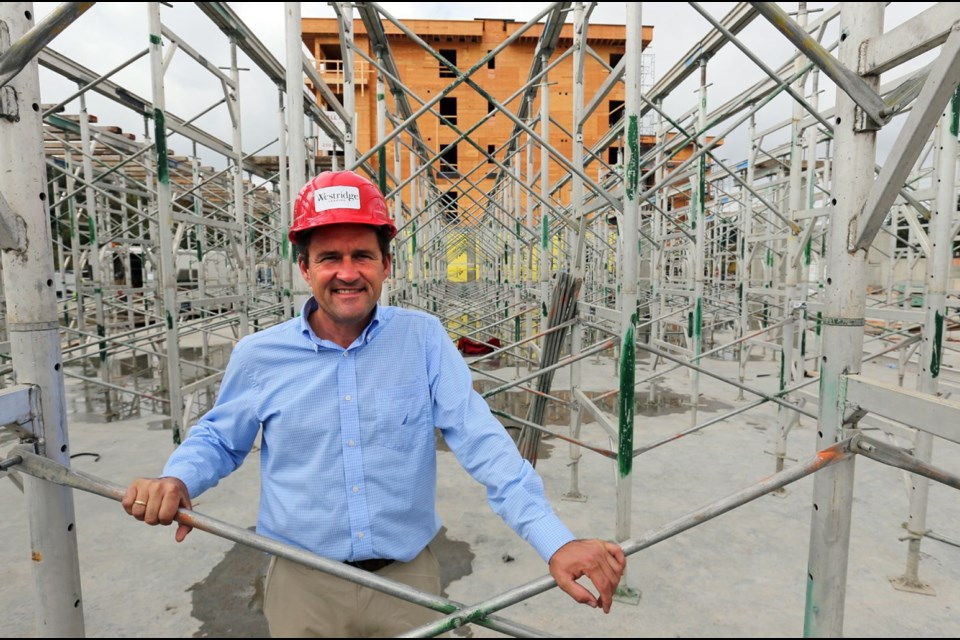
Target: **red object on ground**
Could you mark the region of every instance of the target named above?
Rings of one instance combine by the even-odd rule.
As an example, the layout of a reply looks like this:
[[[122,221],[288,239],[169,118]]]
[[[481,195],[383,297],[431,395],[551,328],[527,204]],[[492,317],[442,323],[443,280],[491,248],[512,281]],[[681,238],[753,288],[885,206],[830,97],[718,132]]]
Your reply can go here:
[[[459,351],[465,355],[482,355],[492,353],[495,349],[500,347],[501,343],[498,338],[491,338],[485,342],[476,341],[466,337],[461,337],[457,342],[457,347]]]

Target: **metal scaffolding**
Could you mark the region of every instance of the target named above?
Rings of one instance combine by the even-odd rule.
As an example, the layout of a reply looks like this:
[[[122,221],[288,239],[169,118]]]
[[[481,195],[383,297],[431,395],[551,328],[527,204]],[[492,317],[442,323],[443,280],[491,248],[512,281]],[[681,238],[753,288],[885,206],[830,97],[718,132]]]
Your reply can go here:
[[[165,24],[162,3],[143,3],[146,47],[108,70],[88,69],[57,51],[54,36],[82,15],[111,9],[70,2],[34,26],[31,3],[0,4],[0,125],[0,192],[3,304],[0,315],[5,361],[0,373],[0,415],[17,429],[22,445],[1,464],[25,471],[32,543],[58,562],[35,564],[36,589],[46,594],[36,635],[84,635],[71,491],[60,484],[118,499],[116,487],[74,477],[69,470],[68,413],[63,391],[65,378],[82,381],[86,412],[114,420],[144,412],[162,415],[175,443],[213,402],[230,350],[240,337],[295,316],[305,295],[286,234],[292,197],[312,173],[339,165],[365,173],[381,185],[399,229],[385,301],[440,316],[452,337],[489,347],[487,355],[467,358],[483,394],[533,464],[541,433],[570,443],[570,500],[585,500],[579,489],[579,458],[596,454],[617,461],[617,516],[610,533],[631,554],[808,475],[814,475],[804,629],[809,636],[842,636],[856,453],[910,471],[907,558],[896,588],[931,593],[920,567],[930,478],[959,489],[957,472],[931,465],[936,439],[960,443],[959,379],[942,375],[960,302],[951,267],[958,253],[957,142],[960,105],[960,6],[941,2],[884,31],[884,3],[845,3],[789,16],[777,3],[740,3],[720,19],[698,3],[689,4],[704,20],[704,35],[684,58],[658,77],[642,50],[642,3],[625,3],[626,53],[616,65],[600,59],[587,43],[594,3],[552,2],[470,66],[458,66],[380,3],[331,3],[339,23],[342,84],[334,91],[302,47],[300,3],[285,3],[286,51],[281,64],[227,3],[196,3],[195,12],[221,35],[218,64]],[[671,440],[634,445],[633,407],[658,401],[658,380],[683,373],[686,414],[675,437],[692,434],[770,402],[778,412],[769,478],[641,536],[631,529],[632,461]],[[448,619],[410,635],[433,635],[473,621],[517,635],[533,632],[489,614],[553,586],[548,577],[469,606],[414,592],[211,524],[205,529],[448,613]],[[539,33],[528,75],[505,99],[496,99],[475,73],[509,46]],[[417,96],[392,54],[388,33],[401,33],[450,73],[446,90]],[[737,48],[764,77],[722,104],[709,106],[711,61],[725,48]],[[241,136],[247,78],[255,73],[276,87],[274,121],[253,123],[268,141],[255,149]],[[377,76],[376,145],[358,147],[355,103],[360,65]],[[777,65],[738,38],[749,25],[763,23],[796,49]],[[722,381],[743,405],[719,417],[699,418],[702,376]],[[440,101],[457,87],[473,89],[491,108],[474,122],[449,117]],[[211,104],[190,103],[191,113],[173,113],[167,96],[186,76],[221,92]],[[609,115],[597,106],[622,84],[624,111],[595,145],[584,143],[584,124]],[[457,142],[477,149],[481,162],[456,164],[423,133],[436,121]],[[805,462],[787,458],[787,441],[802,418],[817,423],[817,448]],[[610,383],[603,392],[585,392],[581,366],[588,358],[609,363]],[[548,88],[567,80],[560,63],[572,65],[572,114],[552,112]],[[489,149],[470,136],[495,116],[511,122],[510,136]],[[862,362],[887,357],[898,369],[898,387],[863,376]],[[749,376],[756,360],[779,363],[779,390],[771,393]],[[141,129],[136,134],[100,120],[93,106],[125,109]],[[51,99],[42,91],[39,66],[77,89]],[[686,81],[697,82],[696,102],[679,111],[664,107]],[[116,80],[128,68],[151,80],[149,99]],[[610,445],[584,442],[580,427],[599,422]],[[748,150],[743,160],[728,162],[717,150],[735,139]],[[594,95],[584,87],[588,59],[604,67]],[[642,596],[628,573],[617,598],[634,604]],[[877,135],[888,126],[895,139],[885,158],[877,153]],[[199,124],[228,121],[228,141]],[[720,359],[737,363],[737,376],[726,375],[711,365]],[[354,9],[370,46],[358,45]],[[880,429],[888,442],[865,438],[863,429]],[[572,139],[570,158],[551,141]],[[332,141],[333,152],[318,149],[320,134]],[[568,373],[563,389],[553,384],[556,371]],[[918,69],[912,63],[930,51],[935,55]],[[201,515],[180,513],[200,529]]]

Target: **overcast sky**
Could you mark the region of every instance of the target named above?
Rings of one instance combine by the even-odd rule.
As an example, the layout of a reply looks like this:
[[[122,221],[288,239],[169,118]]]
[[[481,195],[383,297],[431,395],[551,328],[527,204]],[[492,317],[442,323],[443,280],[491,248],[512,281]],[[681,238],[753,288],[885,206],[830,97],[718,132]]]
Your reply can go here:
[[[148,44],[147,2],[98,3],[53,41],[50,47],[101,74],[143,50]],[[654,54],[654,76],[659,78],[711,29],[709,23],[687,3],[642,3],[642,23],[654,26],[654,39],[648,51]],[[165,77],[168,111],[188,120],[222,97],[219,81],[185,55],[178,52]],[[389,2],[382,6],[397,18],[471,19],[480,17],[509,18],[525,23],[550,3],[538,2],[520,3]],[[276,138],[278,93],[258,70],[241,75],[244,150],[249,153]],[[214,64],[222,67],[229,65],[229,48],[227,40],[191,2],[175,2],[161,8],[164,23]],[[763,77],[764,73],[730,44],[708,66],[708,107],[717,107]],[[284,3],[235,2],[230,5],[282,64],[285,60]],[[757,17],[740,35],[740,39],[774,69],[788,59],[793,47],[762,18]],[[114,124],[142,138],[144,123],[98,96],[90,96],[87,110],[100,118],[100,124]],[[148,55],[117,74],[113,80],[145,98],[151,99]],[[696,105],[697,79],[692,79],[674,91],[665,104],[670,114],[682,114]],[[55,103],[77,88],[51,73],[41,70],[41,94],[45,104]],[[197,120],[197,124],[226,141],[230,140],[229,119],[222,106]],[[625,3],[601,2],[594,11],[590,23],[625,24]],[[888,30],[932,3],[892,3],[886,12]],[[745,155],[746,133],[734,132],[719,155],[737,163]],[[758,124],[762,127],[789,117],[789,103],[784,101],[761,114]],[[326,3],[305,2],[301,4],[302,17],[333,17],[332,9]],[[736,3],[701,3],[716,19],[721,19]],[[58,3],[34,3],[38,21],[56,7]],[[177,154],[189,154],[189,143],[173,139],[170,146]],[[832,91],[824,90],[820,108],[832,106]],[[835,3],[807,3],[810,10],[831,6]],[[795,11],[798,3],[780,3],[786,11]],[[67,113],[76,113],[76,100],[67,107]],[[240,67],[252,66],[241,53]],[[820,87],[830,84],[823,79]],[[835,35],[823,39],[831,42]]]

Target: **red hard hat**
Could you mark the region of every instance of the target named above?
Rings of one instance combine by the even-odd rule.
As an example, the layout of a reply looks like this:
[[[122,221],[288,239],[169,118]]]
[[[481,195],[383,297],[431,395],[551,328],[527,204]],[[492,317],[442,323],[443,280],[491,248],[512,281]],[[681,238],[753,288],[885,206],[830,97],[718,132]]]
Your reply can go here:
[[[351,170],[322,172],[307,183],[300,191],[294,204],[293,221],[288,233],[288,238],[293,242],[297,233],[304,230],[332,224],[353,223],[389,228],[391,240],[396,234],[397,230],[389,215],[386,202],[381,192],[372,182]]]

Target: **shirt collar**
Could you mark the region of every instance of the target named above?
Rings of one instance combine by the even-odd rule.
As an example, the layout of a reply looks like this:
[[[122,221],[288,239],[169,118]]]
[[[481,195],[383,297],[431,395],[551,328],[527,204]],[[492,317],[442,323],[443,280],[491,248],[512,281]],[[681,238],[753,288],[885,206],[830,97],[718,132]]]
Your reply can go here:
[[[351,346],[367,343],[374,339],[382,329],[383,324],[389,317],[384,307],[378,303],[375,307],[373,316],[371,320]],[[299,322],[300,332],[309,339],[325,346],[335,344],[330,341],[319,338],[314,332],[308,321],[309,315],[318,310],[319,306],[315,298],[311,295],[302,306]]]

